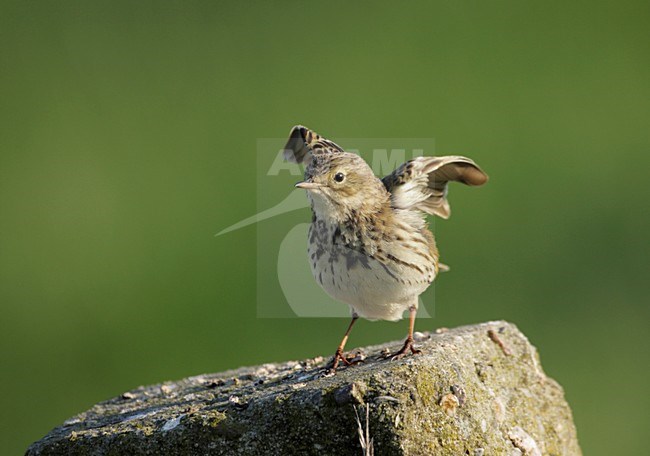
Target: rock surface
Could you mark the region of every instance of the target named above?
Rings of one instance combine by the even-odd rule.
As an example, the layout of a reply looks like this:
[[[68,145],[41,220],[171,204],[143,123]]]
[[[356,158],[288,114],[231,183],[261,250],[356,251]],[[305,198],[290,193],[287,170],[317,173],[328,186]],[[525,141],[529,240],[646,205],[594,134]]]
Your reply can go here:
[[[396,351],[402,342],[363,348],[364,363],[342,369],[334,376],[323,376],[327,358],[250,367],[139,388],[97,405],[56,428],[26,451],[28,455],[138,455],[142,454],[225,455],[363,455],[362,441],[379,455],[581,455],[570,409],[564,398],[562,388],[542,371],[536,350],[515,326],[506,322],[499,321],[416,335],[421,354],[396,361],[379,359],[385,350]]]

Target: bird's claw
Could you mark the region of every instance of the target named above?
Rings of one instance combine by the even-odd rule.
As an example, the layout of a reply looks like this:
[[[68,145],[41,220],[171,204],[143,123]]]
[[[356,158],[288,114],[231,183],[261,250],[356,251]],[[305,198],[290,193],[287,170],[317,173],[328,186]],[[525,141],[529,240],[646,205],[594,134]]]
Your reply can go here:
[[[391,361],[395,361],[401,359],[409,354],[409,350],[412,355],[420,354],[422,350],[416,349],[413,345],[413,338],[407,338],[402,348],[397,352],[393,354],[387,354],[384,358],[390,358]]]
[[[326,376],[330,376],[335,374],[340,361],[346,366],[352,366],[360,363],[364,361],[366,357],[362,352],[358,352],[354,354],[346,355],[340,350],[337,350],[332,360],[331,367],[326,371]]]

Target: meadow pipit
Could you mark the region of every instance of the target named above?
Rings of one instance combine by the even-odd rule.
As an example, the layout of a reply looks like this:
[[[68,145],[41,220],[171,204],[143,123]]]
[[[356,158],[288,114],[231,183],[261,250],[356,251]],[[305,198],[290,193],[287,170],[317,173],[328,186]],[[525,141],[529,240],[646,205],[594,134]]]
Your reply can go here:
[[[472,160],[461,156],[418,157],[403,164],[383,179],[377,178],[366,162],[356,154],[345,152],[342,148],[305,127],[297,126],[292,129],[285,151],[285,158],[293,162],[306,164],[305,179],[295,186],[307,190],[313,215],[308,237],[308,255],[314,278],[330,296],[349,305],[351,310],[352,320],[332,359],[331,372],[335,371],[339,363],[350,364],[350,360],[342,353],[350,332],[358,316],[371,320],[399,320],[408,308],[410,315],[409,331],[404,346],[391,357],[397,359],[409,353],[418,353],[413,344],[413,330],[419,295],[425,291],[434,280],[440,269],[438,249],[426,220],[427,213],[447,219],[451,211],[447,198],[447,185],[450,180],[474,186],[483,185],[489,178]]]

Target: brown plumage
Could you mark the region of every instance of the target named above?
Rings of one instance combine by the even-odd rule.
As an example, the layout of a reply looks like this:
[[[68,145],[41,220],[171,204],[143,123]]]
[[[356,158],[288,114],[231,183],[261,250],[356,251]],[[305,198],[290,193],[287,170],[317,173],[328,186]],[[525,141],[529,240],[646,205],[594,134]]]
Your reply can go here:
[[[474,186],[482,185],[488,180],[487,175],[470,159],[459,156],[437,157],[418,157],[403,164],[392,173],[380,180],[362,158],[355,154],[345,152],[342,148],[305,127],[297,126],[292,129],[285,151],[285,158],[293,162],[306,164],[305,180],[295,186],[306,189],[313,213],[308,239],[308,251],[312,273],[319,284],[330,296],[349,305],[352,313],[352,321],[333,359],[332,373],[341,361],[349,363],[342,350],[356,318],[398,320],[408,308],[410,315],[409,334],[403,347],[393,358],[404,356],[409,350],[414,353],[412,334],[419,296],[432,283],[440,269],[436,244],[425,218],[427,214],[448,218],[451,213],[446,191],[448,182],[455,181]]]

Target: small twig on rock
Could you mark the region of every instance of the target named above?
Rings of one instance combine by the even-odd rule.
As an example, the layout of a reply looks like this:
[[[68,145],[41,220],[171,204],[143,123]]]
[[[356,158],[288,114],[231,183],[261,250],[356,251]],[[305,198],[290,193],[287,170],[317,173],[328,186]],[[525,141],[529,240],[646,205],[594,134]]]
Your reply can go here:
[[[488,335],[492,341],[496,343],[502,350],[505,355],[508,356],[512,355],[511,351],[505,343],[501,340],[497,334],[493,329],[489,329],[488,331]]]
[[[360,444],[363,452],[363,456],[374,456],[374,447],[373,440],[370,436],[369,425],[369,404],[366,404],[365,407],[366,414],[365,421],[365,429],[361,422],[356,405],[354,408],[355,413]]]

